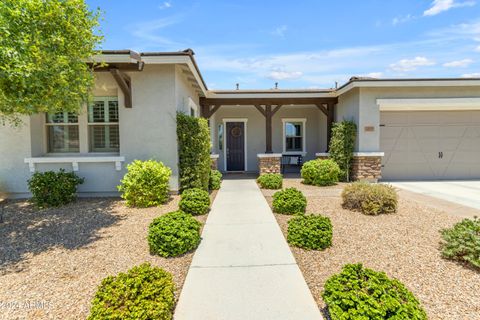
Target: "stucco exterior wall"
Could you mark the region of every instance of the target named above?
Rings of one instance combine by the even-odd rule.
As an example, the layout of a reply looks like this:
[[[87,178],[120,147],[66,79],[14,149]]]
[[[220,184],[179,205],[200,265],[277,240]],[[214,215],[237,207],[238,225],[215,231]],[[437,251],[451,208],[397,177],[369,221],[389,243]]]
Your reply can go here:
[[[355,151],[368,152],[382,151],[380,148],[380,112],[376,101],[377,99],[396,98],[447,98],[470,97],[480,97],[480,92],[478,87],[397,87],[393,88],[360,88],[359,101],[359,120],[358,124],[359,128],[358,150]],[[366,126],[373,126],[375,130],[372,132],[367,132],[364,130]]]
[[[188,81],[180,66],[176,65],[175,68],[175,92],[176,106],[178,111],[190,114],[190,107],[194,108],[196,112],[196,116],[200,115],[199,101],[199,97],[198,95],[192,86]]]
[[[222,106],[214,115],[210,120],[213,132],[213,153],[219,153],[218,167],[220,171],[225,171],[225,160],[224,156],[225,144],[225,137],[224,142],[223,150],[219,150],[218,139],[218,125],[223,123],[224,119],[247,119],[247,171],[258,172],[258,163],[257,154],[265,152],[265,117],[253,106]],[[326,118],[320,110],[314,106],[283,106],[274,116],[272,120],[272,146],[274,154],[283,152],[283,129],[282,118],[306,118],[306,153],[305,160],[315,159],[315,152],[325,152],[327,147],[326,138]]]
[[[114,163],[79,163],[78,175],[85,178],[85,183],[79,187],[79,192],[86,195],[97,194],[117,194],[117,186],[126,171],[124,166],[136,159],[144,160],[151,159],[159,160],[172,169],[171,188],[178,191],[178,159],[176,133],[176,124],[177,100],[183,93],[176,94],[176,76],[175,65],[146,65],[144,71],[128,73],[132,80],[133,108],[124,108],[124,98],[115,81],[109,73],[96,73],[96,79],[95,96],[118,96],[119,104],[119,116],[120,150],[119,154],[106,154],[125,156],[121,171],[116,171]],[[13,196],[27,196],[28,189],[26,181],[31,175],[28,165],[24,163],[24,158],[35,157],[50,157],[55,156],[47,153],[46,142],[45,115],[41,114],[25,118],[24,125],[18,128],[13,128],[0,125],[0,192],[9,193]],[[86,107],[84,107],[79,117],[80,142],[81,146],[80,153],[66,155],[75,157],[88,156],[101,156],[105,154],[88,153],[88,141]],[[72,164],[36,164],[36,169],[40,171],[64,169],[72,171]]]
[[[350,121],[354,121],[357,125],[357,129],[358,131],[359,123],[359,114],[360,96],[360,92],[358,88],[356,88],[338,97],[338,102],[335,108],[335,115],[334,122],[340,122],[346,120]],[[355,145],[355,151],[358,151],[359,147],[359,139],[357,139]],[[357,130],[357,136],[360,135]]]

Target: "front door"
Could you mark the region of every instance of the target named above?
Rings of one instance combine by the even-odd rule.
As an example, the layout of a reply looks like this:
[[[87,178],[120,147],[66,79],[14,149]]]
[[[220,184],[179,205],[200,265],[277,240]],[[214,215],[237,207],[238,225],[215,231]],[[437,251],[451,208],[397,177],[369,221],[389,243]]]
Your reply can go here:
[[[226,161],[227,171],[245,171],[245,149],[244,151],[245,143],[245,126],[244,122],[227,122],[226,127],[226,136],[227,140],[226,149]]]

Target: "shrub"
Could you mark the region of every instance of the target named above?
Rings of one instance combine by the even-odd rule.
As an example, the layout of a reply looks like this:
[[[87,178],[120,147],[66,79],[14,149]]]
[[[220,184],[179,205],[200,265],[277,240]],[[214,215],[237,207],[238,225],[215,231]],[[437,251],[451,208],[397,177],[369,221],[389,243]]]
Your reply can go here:
[[[177,113],[177,134],[179,153],[179,173],[181,190],[193,188],[199,188],[204,190],[208,190],[211,166],[210,151],[211,146],[210,139],[210,131],[208,125],[207,120],[202,118],[197,118],[180,113]]]
[[[443,257],[450,259],[469,263],[472,267],[480,268],[480,219],[476,217],[473,219],[465,219],[455,225],[451,228],[442,230],[441,233],[443,240],[441,245]]]
[[[273,196],[273,208],[274,212],[284,214],[289,214],[304,213],[306,209],[307,201],[303,193],[295,188],[288,188],[281,191],[276,192]]]
[[[152,319],[169,320],[173,318],[174,302],[175,304],[174,293],[175,288],[172,275],[160,268],[150,266],[147,262],[141,265],[134,267],[125,273],[120,273],[116,276],[109,276],[103,280],[92,302],[91,313],[87,320],[120,319],[130,320],[139,319]]]
[[[122,193],[121,197],[126,200],[127,206],[136,207],[144,207],[157,206],[166,202],[169,197],[169,181],[171,174],[171,169],[164,165],[163,163],[152,160],[144,161],[136,160],[127,166],[127,172],[121,181],[121,185],[117,188]]]
[[[338,123],[334,123],[332,127],[332,135],[329,146],[329,151],[331,159],[337,163],[341,171],[340,177],[342,181],[349,181],[350,177],[350,169],[353,157],[353,153],[355,144],[356,137],[357,127],[355,123],[351,121],[343,121]]]
[[[365,182],[355,182],[345,187],[342,193],[343,207],[347,209],[360,211],[365,214],[370,215],[376,215],[386,213],[391,213],[396,212],[398,197],[396,191],[392,186],[383,184],[372,184]]]
[[[217,170],[212,170],[210,171],[209,182],[209,190],[216,190],[220,189],[222,176],[221,172]]]
[[[332,320],[349,319],[369,319],[373,320],[394,319],[426,320],[427,316],[420,303],[412,293],[398,280],[388,278],[384,272],[377,272],[367,268],[363,268],[362,264],[348,264],[343,267],[342,272],[331,277],[326,281],[322,295],[323,299],[328,307],[329,312]]]
[[[164,257],[174,257],[185,253],[196,248],[199,244],[201,239],[200,234],[201,223],[199,222],[189,214],[179,211],[174,211],[154,219],[149,226],[148,241],[151,254],[157,254]]]
[[[283,179],[281,174],[268,173],[266,174],[260,175],[257,179],[257,181],[263,189],[281,189],[282,185]]]
[[[189,189],[183,191],[179,205],[180,210],[187,213],[194,215],[201,215],[205,214],[209,211],[210,205],[210,198],[208,192],[197,188]]]
[[[331,246],[332,240],[332,235],[333,233],[330,218],[319,215],[300,215],[288,221],[288,226],[287,239],[289,243],[295,246],[307,249],[322,250]]]
[[[333,185],[337,183],[340,172],[339,166],[332,160],[322,160],[318,159],[309,161],[303,164],[301,171],[301,175],[303,179],[303,183],[311,185],[322,186],[326,186]]]
[[[49,171],[47,172],[35,172],[32,177],[28,181],[28,185],[29,189],[32,194],[32,201],[38,208],[55,207],[67,204],[76,200],[77,186],[83,183],[84,179],[78,177],[74,172],[66,172],[62,169],[58,172]]]

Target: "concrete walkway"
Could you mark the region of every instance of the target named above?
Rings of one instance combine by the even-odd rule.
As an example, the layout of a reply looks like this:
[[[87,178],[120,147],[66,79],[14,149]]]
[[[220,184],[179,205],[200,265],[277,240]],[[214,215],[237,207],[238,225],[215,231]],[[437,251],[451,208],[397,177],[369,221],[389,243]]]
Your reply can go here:
[[[320,320],[322,316],[310,292],[278,225],[266,201],[253,179],[246,180],[224,180],[216,198],[202,234],[202,241],[193,258],[175,313],[175,320],[300,320]]]

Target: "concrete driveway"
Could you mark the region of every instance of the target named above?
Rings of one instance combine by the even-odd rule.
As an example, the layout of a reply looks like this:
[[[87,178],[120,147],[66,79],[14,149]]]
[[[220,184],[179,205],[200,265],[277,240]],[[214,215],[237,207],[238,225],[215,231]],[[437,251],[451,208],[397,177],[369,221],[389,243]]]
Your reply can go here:
[[[388,182],[398,188],[447,201],[464,206],[477,209],[480,209],[480,181],[476,180],[460,180],[458,181],[451,180],[447,181],[419,181],[397,182]]]

